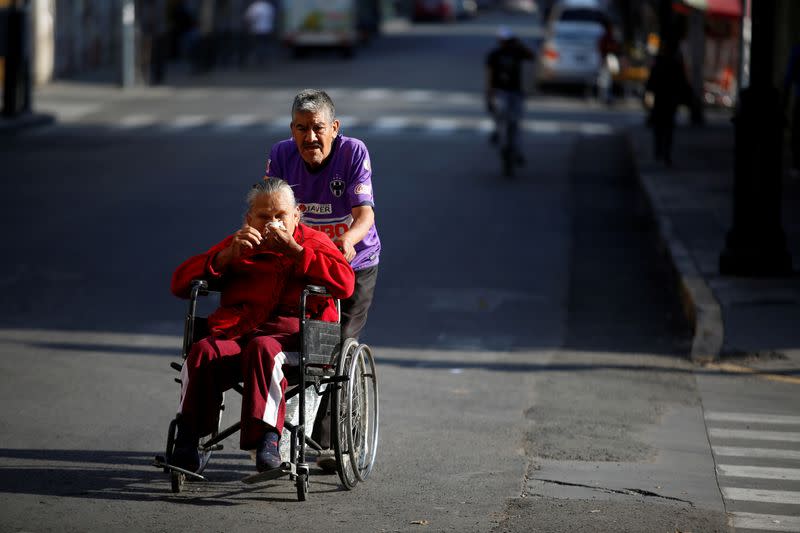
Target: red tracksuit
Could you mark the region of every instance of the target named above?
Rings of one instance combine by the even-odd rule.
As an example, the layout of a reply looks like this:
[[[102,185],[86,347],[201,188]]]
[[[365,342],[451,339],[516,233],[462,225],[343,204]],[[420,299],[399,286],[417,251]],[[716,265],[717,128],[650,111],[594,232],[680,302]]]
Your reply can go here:
[[[198,435],[206,435],[217,429],[223,392],[242,381],[245,393],[242,402],[240,443],[241,449],[254,449],[268,426],[283,431],[286,381],[282,366],[287,358],[296,360],[295,352],[299,349],[299,304],[301,291],[307,284],[324,285],[335,298],[343,299],[352,295],[355,277],[353,270],[326,234],[299,223],[293,237],[303,248],[302,254],[296,259],[269,251],[259,251],[242,257],[230,264],[224,272],[215,272],[211,265],[215,255],[228,246],[233,237],[228,237],[205,253],[192,257],[179,266],[173,275],[171,289],[176,296],[188,299],[192,279],[206,279],[218,285],[221,292],[221,305],[208,319],[212,335],[194,344],[181,372],[182,387],[180,409],[182,426]],[[313,316],[336,321],[337,315],[333,301],[309,297],[306,308]]]

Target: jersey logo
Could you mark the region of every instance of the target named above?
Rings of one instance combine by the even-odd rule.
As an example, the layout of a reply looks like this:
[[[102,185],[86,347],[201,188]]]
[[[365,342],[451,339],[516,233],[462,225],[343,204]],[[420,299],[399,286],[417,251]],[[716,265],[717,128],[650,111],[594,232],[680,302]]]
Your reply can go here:
[[[302,203],[298,206],[302,214],[332,214],[332,204],[306,203]]]
[[[363,183],[357,185],[354,191],[355,195],[366,195],[371,194],[371,186]]]
[[[345,185],[343,180],[337,178],[330,181],[330,189],[332,193],[336,198],[341,197],[344,192]]]

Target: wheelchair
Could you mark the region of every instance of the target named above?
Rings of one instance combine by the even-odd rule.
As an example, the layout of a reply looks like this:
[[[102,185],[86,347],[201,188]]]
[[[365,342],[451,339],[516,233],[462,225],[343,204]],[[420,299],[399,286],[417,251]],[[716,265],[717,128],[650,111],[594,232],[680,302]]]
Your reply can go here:
[[[288,383],[285,399],[287,403],[297,395],[299,403],[297,424],[292,423],[287,416],[281,441],[289,437],[288,461],[284,461],[279,468],[245,477],[242,482],[253,484],[286,476],[296,484],[298,500],[305,501],[309,490],[309,467],[307,457],[329,455],[335,458],[337,473],[344,489],[351,490],[367,479],[373,467],[377,450],[379,421],[377,376],[374,358],[370,347],[353,339],[341,340],[341,303],[329,294],[325,287],[309,285],[302,292],[300,300],[300,343],[299,366],[285,369]],[[201,440],[199,445],[200,465],[194,472],[171,465],[179,417],[179,413],[169,424],[165,454],[156,456],[154,464],[170,476],[172,493],[180,493],[188,480],[209,481],[203,474],[213,453],[223,449],[222,441],[241,429],[241,421],[225,429],[219,429]],[[172,362],[170,366],[179,372],[194,343],[208,335],[207,319],[197,312],[200,297],[219,292],[209,288],[206,280],[193,280],[187,314],[185,318],[181,363]],[[325,449],[311,437],[306,425],[306,404],[309,391],[320,399],[327,395],[331,406],[331,449]],[[307,318],[306,301],[311,295],[334,300],[339,317],[336,323]],[[244,394],[240,383],[232,387],[237,393]]]

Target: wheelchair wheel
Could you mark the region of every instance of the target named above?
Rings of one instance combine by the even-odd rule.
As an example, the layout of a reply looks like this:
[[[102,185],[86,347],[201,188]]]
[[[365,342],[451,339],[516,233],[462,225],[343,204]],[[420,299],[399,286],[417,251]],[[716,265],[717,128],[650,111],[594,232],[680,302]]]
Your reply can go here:
[[[367,345],[361,344],[354,346],[340,357],[337,374],[348,377],[347,381],[339,386],[333,396],[333,411],[335,418],[332,422],[333,440],[340,480],[346,489],[352,489],[360,481],[366,480],[373,466],[377,448],[378,434],[378,386],[375,365],[371,350]]]
[[[172,471],[170,474],[171,488],[173,493],[180,493],[185,485],[186,478],[185,474],[178,472]]]
[[[308,473],[299,473],[296,478],[296,482],[297,496],[299,501],[306,501],[309,488]]]

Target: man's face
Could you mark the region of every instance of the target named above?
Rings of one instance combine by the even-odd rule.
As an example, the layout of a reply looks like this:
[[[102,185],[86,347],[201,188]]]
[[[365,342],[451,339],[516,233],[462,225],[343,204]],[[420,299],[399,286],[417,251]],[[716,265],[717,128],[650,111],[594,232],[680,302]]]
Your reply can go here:
[[[315,168],[320,166],[330,154],[333,142],[339,130],[339,120],[331,121],[327,112],[295,112],[291,126],[292,135],[302,158],[310,167]]]
[[[280,191],[271,194],[263,194],[257,197],[247,214],[246,220],[248,224],[259,231],[262,235],[266,234],[267,223],[281,221],[291,236],[299,222],[300,216],[299,210],[294,206],[288,194]]]

